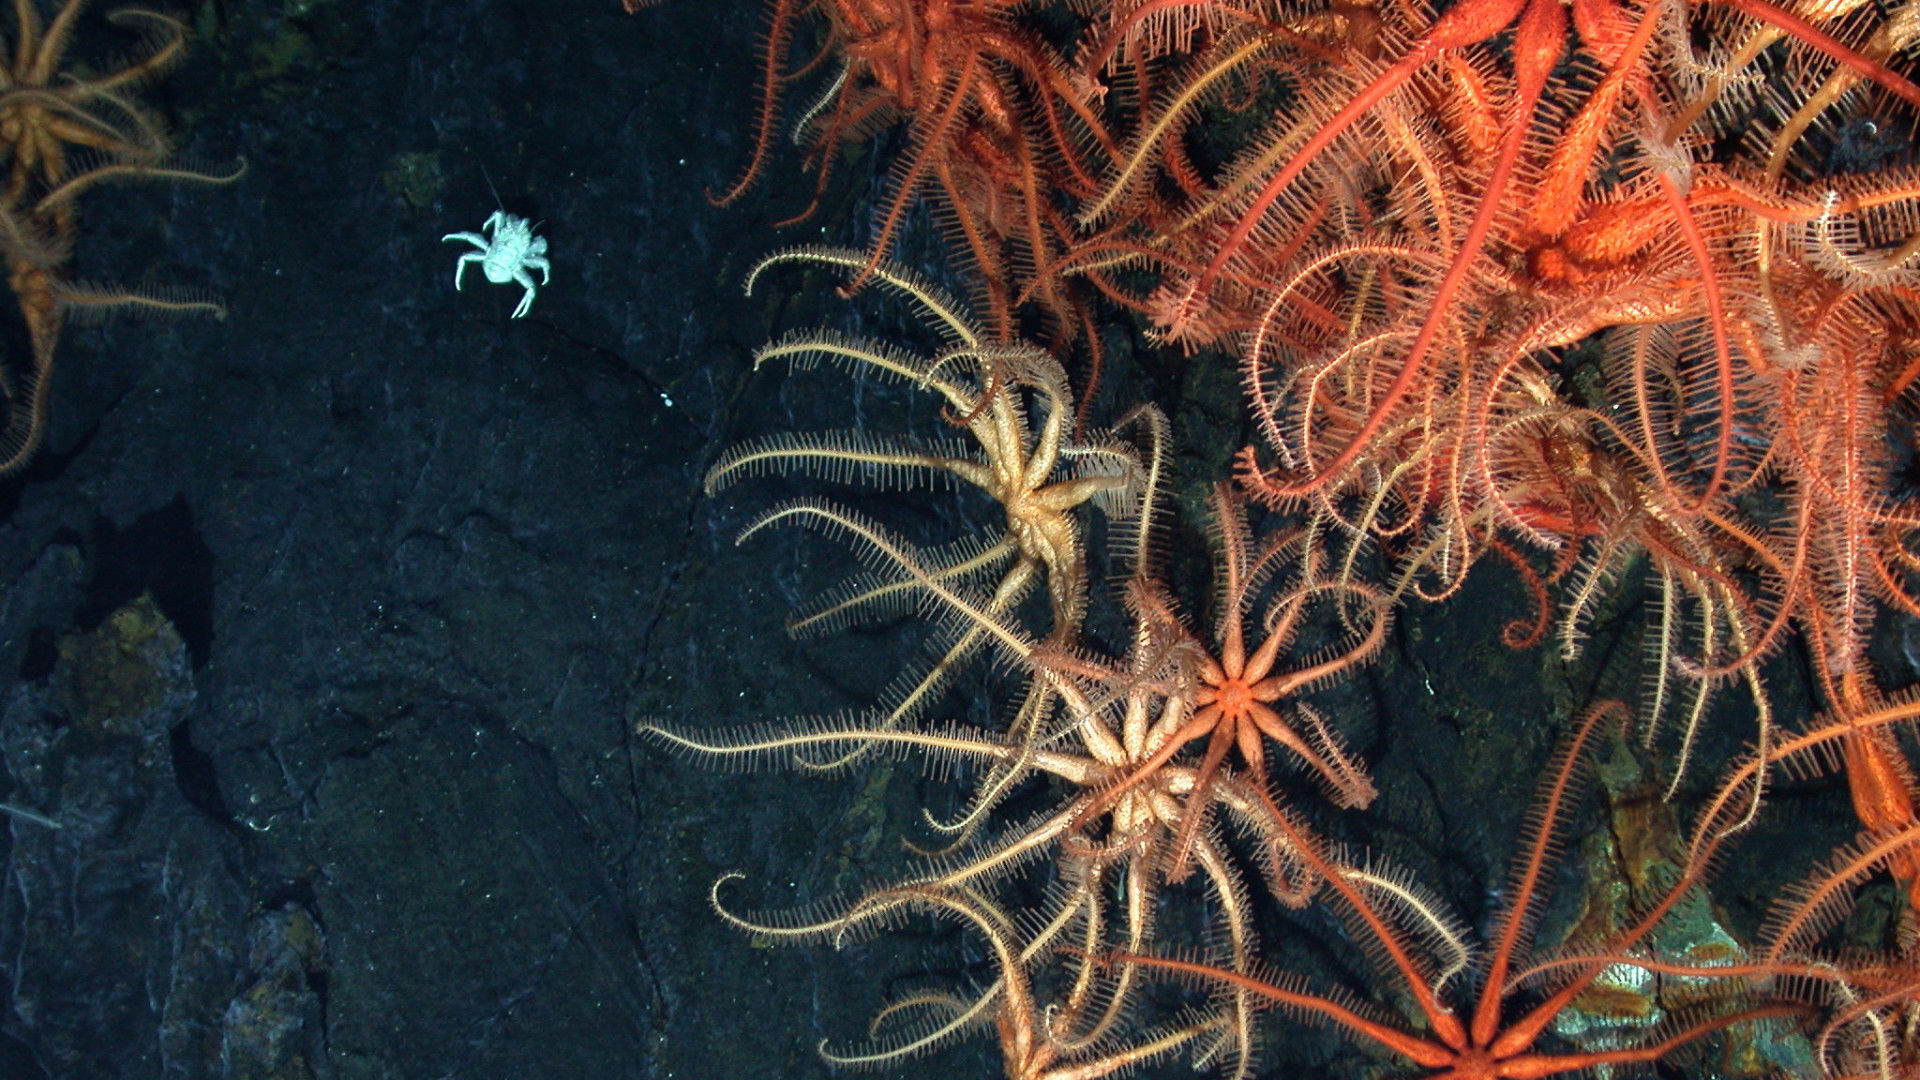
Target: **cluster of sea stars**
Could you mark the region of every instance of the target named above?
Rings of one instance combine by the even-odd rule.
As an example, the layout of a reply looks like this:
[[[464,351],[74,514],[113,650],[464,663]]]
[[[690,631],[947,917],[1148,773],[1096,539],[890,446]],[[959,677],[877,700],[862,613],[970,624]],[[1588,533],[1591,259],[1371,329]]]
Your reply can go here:
[[[133,179],[222,184],[238,179],[245,163],[220,176],[169,163],[171,148],[164,123],[135,93],[177,62],[185,50],[186,28],[177,18],[134,6],[110,12],[106,21],[146,38],[143,49],[125,63],[101,72],[79,70],[69,54],[89,0],[61,0],[49,19],[32,0],[14,0],[11,35],[0,57],[0,254],[27,333],[30,354],[0,363],[0,400],[7,411],[0,432],[0,476],[17,472],[31,461],[45,438],[58,340],[70,316],[119,312],[154,315],[226,315],[220,302],[194,292],[144,290],[75,281],[70,276],[80,197],[103,183]]]
[[[997,977],[978,994],[923,993],[885,1012],[877,1045],[843,1060],[892,1061],[991,1020],[1013,1077],[1096,1077],[1176,1050],[1244,1076],[1253,1066],[1255,1008],[1270,1003],[1439,1075],[1486,1080],[1652,1062],[1748,1025],[1808,1024],[1815,1066],[1831,1076],[1908,1074],[1920,1065],[1920,984],[1911,952],[1869,959],[1821,952],[1863,882],[1889,873],[1920,897],[1914,781],[1895,734],[1920,708],[1882,693],[1864,645],[1882,610],[1919,616],[1915,508],[1892,474],[1914,450],[1913,383],[1920,373],[1920,176],[1902,163],[1920,92],[1907,73],[1920,7],[1855,0],[1462,0],[1438,12],[1414,1],[1131,0],[1058,9],[984,0],[774,0],[753,163],[721,202],[737,199],[766,168],[795,33],[816,23],[841,70],[798,124],[823,184],[837,146],[895,120],[909,133],[869,249],[791,251],[768,262],[819,261],[911,301],[942,339],[931,356],[823,331],[781,341],[761,358],[836,363],[934,392],[968,443],[927,445],[855,432],[774,438],[729,452],[710,482],[771,470],[884,482],[940,473],[977,488],[1005,510],[1005,533],[926,551],[847,507],[811,499],[774,508],[748,531],[801,523],[846,539],[870,566],[801,621],[835,626],[873,611],[928,613],[943,635],[932,666],[907,673],[872,715],[715,734],[649,725],[664,740],[699,753],[845,768],[884,748],[972,766],[979,781],[950,850],[910,876],[821,911],[732,920],[766,934],[840,939],[916,911],[958,919],[988,941]],[[1505,634],[1514,648],[1555,636],[1569,656],[1625,567],[1643,562],[1659,596],[1645,724],[1678,714],[1677,785],[1715,690],[1743,684],[1760,717],[1750,755],[1729,763],[1676,863],[1626,920],[1538,956],[1528,938],[1585,750],[1625,707],[1588,708],[1548,781],[1488,946],[1476,949],[1443,904],[1401,874],[1319,838],[1276,793],[1272,748],[1320,782],[1335,807],[1366,807],[1375,787],[1306,695],[1377,655],[1401,604],[1451,597],[1488,552],[1518,571],[1536,607]],[[1261,446],[1247,447],[1211,502],[1217,583],[1211,634],[1189,628],[1163,572],[1167,422],[1149,406],[1096,433],[1084,424],[1099,376],[1099,312],[1131,309],[1159,343],[1236,352]],[[1770,774],[1843,759],[1865,833],[1814,872],[1742,956],[1708,962],[1664,953],[1655,939],[1765,803]],[[1413,1023],[1386,1020],[1294,975],[1265,973],[1249,876],[1277,903],[1328,905],[1364,944]],[[1685,1013],[1586,1045],[1551,1046],[1557,1024],[1622,968],[1697,988]],[[910,204],[924,197],[947,222],[986,319],[888,261]],[[1002,730],[926,722],[958,667],[987,650],[1021,674],[1020,706]],[[1107,511],[1131,643],[1105,656],[1083,641],[1090,567],[1083,516]],[[1796,638],[1809,650],[1830,714],[1777,726],[1760,666]],[[1198,870],[1216,956],[1173,959],[1156,933],[1155,902]],[[1219,991],[1194,1012],[1145,1023],[1143,986],[1154,973],[1181,973]],[[1052,807],[1021,826],[994,821],[1006,795],[1037,773],[1054,777]],[[1045,904],[1017,911],[1004,882],[1019,875],[1051,880]],[[1059,359],[1078,346],[1092,358],[1077,396]],[[1248,527],[1249,501],[1276,512],[1272,531]],[[1022,600],[1045,585],[1045,615]]]

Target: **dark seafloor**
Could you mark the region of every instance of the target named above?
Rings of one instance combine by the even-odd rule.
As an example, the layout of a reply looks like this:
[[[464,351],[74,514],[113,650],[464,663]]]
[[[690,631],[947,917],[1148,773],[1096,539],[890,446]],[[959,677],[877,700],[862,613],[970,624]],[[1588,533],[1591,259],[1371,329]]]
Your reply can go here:
[[[172,120],[185,159],[250,164],[234,185],[106,187],[82,204],[80,278],[210,287],[231,309],[225,322],[120,320],[69,329],[62,345],[50,444],[24,476],[0,483],[0,798],[11,810],[0,833],[0,1078],[504,1079],[825,1077],[816,1042],[854,1043],[892,991],[980,978],[981,953],[950,926],[918,924],[849,948],[769,948],[725,927],[707,907],[708,884],[737,868],[747,897],[775,906],[857,888],[907,864],[922,804],[950,813],[952,788],[901,762],[842,777],[715,773],[635,740],[637,716],[705,726],[859,706],[913,653],[911,627],[796,645],[782,631],[785,614],[849,567],[845,554],[815,537],[774,537],[737,550],[731,536],[754,509],[820,484],[760,482],[705,499],[699,478],[720,447],[752,433],[854,422],[885,428],[939,423],[910,393],[849,383],[841,373],[751,374],[750,349],[784,329],[884,317],[885,306],[787,273],[750,299],[738,284],[756,257],[784,243],[862,241],[874,167],[854,154],[812,222],[776,232],[814,188],[789,154],[739,207],[709,205],[747,157],[760,3],[671,0],[631,16],[614,0],[263,0],[203,3],[179,12],[196,30],[189,59],[145,94]],[[1385,792],[1376,819],[1334,827],[1393,856],[1484,920],[1540,764],[1575,706],[1628,679],[1637,650],[1600,634],[1583,669],[1497,646],[1516,595],[1496,582],[1459,610],[1417,612],[1398,626],[1390,657],[1329,699]],[[1113,375],[1108,401],[1160,400],[1202,476],[1243,440],[1233,371],[1138,357]],[[554,268],[525,320],[508,319],[520,289],[487,285],[474,267],[456,294],[449,232],[476,230],[497,204],[541,223]],[[950,491],[872,504],[895,521],[937,537],[986,519]],[[1266,1073],[1298,1076],[1339,1051],[1324,1034],[1283,1028]],[[989,1034],[890,1075],[995,1076]],[[1798,810],[1845,804],[1817,783],[1776,796],[1827,844],[1847,832]],[[1719,898],[1754,910],[1805,865],[1786,860]],[[1003,708],[986,680],[964,683],[942,714],[988,719]],[[1335,925],[1310,915],[1274,922],[1324,964]],[[922,238],[905,254],[925,267],[939,248]],[[93,18],[82,31],[112,49],[113,30]]]

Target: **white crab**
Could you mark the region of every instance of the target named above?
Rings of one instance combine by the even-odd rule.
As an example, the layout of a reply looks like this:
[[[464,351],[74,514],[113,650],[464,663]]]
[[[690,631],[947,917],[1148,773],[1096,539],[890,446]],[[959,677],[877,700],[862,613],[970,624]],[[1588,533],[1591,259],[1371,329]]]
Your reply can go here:
[[[462,232],[445,235],[442,241],[467,241],[482,250],[463,254],[456,263],[455,280],[456,291],[460,290],[464,269],[470,262],[479,262],[488,281],[497,285],[517,280],[527,290],[510,317],[519,318],[526,314],[536,294],[536,287],[529,270],[536,269],[542,273],[541,285],[550,282],[550,263],[546,257],[547,239],[533,235],[533,226],[523,218],[497,210],[483,224],[482,229],[492,232],[491,239],[478,233]]]

